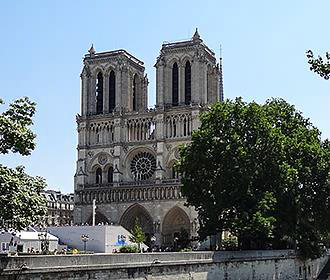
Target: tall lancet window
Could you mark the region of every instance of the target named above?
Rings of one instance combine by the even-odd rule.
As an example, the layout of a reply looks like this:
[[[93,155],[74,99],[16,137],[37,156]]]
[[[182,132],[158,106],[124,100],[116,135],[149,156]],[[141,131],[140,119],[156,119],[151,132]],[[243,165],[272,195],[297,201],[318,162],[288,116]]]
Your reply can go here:
[[[101,168],[97,168],[96,173],[96,184],[101,184],[102,182],[102,172]]]
[[[113,168],[111,165],[108,170],[108,183],[113,183]]]
[[[109,111],[112,112],[114,111],[116,105],[115,88],[116,87],[115,80],[115,74],[113,70],[110,72],[109,81]]]
[[[133,111],[135,111],[137,107],[136,104],[137,106],[136,102],[137,104],[137,76],[135,73],[133,80],[133,96],[132,96],[133,98],[132,99]]]
[[[177,106],[178,104],[178,67],[177,63],[175,63],[173,64],[172,73],[172,104],[173,106]]]
[[[189,61],[187,61],[185,65],[185,104],[190,104],[191,100],[191,65]]]
[[[96,87],[96,113],[98,114],[102,114],[103,112],[103,76],[101,72],[99,72],[97,76]]]

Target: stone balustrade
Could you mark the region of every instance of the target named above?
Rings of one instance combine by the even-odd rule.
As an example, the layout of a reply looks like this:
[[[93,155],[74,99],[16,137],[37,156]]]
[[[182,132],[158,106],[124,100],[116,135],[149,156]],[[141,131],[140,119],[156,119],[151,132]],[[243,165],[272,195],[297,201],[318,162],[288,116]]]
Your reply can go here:
[[[170,180],[164,180],[163,184],[157,184],[149,182],[144,182],[143,184],[135,182],[128,182],[116,184],[85,185],[84,188],[76,192],[76,204],[91,204],[94,198],[97,204],[119,202],[130,202],[147,201],[160,200],[183,199],[181,192],[179,181],[175,179]]]
[[[93,146],[111,145],[115,145],[122,141],[130,143],[133,143],[153,141],[161,139],[173,139],[190,138],[193,130],[194,129],[192,113],[188,111],[178,112],[172,111],[158,114],[153,111],[151,112],[144,112],[135,114],[129,113],[121,115],[122,120],[118,123],[115,123],[115,119],[119,118],[116,114],[110,115],[105,115],[108,119],[100,118],[98,115],[87,123],[85,123],[85,118],[81,117],[77,117],[78,126],[79,142],[78,144],[81,148]],[[163,116],[158,121],[157,118],[159,115]],[[116,130],[116,125],[119,128]]]

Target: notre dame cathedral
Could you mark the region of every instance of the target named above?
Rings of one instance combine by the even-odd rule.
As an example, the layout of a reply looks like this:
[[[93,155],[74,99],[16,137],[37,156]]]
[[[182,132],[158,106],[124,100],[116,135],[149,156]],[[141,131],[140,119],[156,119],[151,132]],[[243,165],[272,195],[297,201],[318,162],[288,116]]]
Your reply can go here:
[[[81,75],[81,114],[77,116],[78,142],[78,151],[77,168],[75,176],[75,202],[74,223],[79,224],[92,223],[92,201],[96,199],[96,223],[119,224],[130,230],[138,219],[147,237],[155,236],[157,245],[171,245],[176,235],[184,228],[191,236],[195,236],[198,224],[196,210],[184,206],[185,199],[180,192],[180,180],[173,166],[179,156],[179,146],[190,141],[193,130],[200,126],[199,115],[213,103],[223,99],[221,64],[217,64],[215,53],[205,45],[197,30],[190,40],[163,44],[155,64],[156,72],[156,105],[153,109],[148,109],[148,81],[143,62],[124,50],[117,50],[97,53],[92,46],[83,59],[84,66]]]

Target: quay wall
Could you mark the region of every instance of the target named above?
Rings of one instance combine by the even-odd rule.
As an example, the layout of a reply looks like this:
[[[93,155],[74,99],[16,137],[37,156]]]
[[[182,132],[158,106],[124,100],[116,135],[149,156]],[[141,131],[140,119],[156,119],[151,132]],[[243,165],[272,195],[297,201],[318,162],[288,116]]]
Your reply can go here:
[[[37,256],[0,256],[0,280],[47,280],[52,279],[57,280],[96,279],[100,280],[117,279],[125,280],[130,279],[165,279],[170,280],[174,279],[217,280],[285,280],[304,279],[308,280],[316,278],[328,260],[327,256],[314,260],[301,261],[297,259],[293,252],[288,250],[266,250],[268,251],[210,252],[155,253],[131,254],[109,254],[75,255]]]

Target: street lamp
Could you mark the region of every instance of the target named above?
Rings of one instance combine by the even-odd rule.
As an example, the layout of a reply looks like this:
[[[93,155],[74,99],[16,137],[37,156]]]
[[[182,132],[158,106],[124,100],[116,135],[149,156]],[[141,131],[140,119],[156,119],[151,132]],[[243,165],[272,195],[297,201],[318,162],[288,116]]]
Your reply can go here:
[[[85,234],[83,234],[82,236],[81,234],[81,239],[83,243],[84,241],[84,252],[86,252],[86,249],[87,243],[89,239],[89,235]]]

